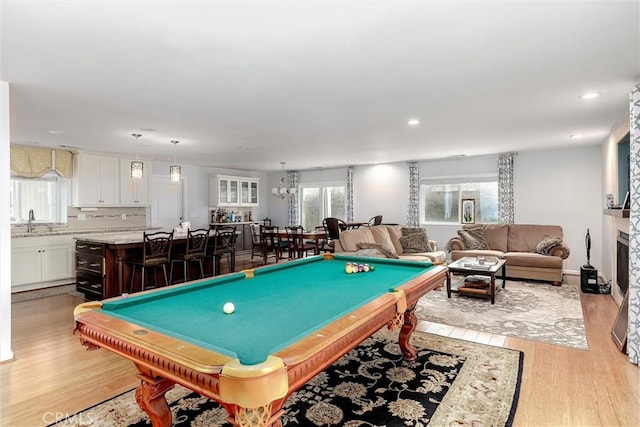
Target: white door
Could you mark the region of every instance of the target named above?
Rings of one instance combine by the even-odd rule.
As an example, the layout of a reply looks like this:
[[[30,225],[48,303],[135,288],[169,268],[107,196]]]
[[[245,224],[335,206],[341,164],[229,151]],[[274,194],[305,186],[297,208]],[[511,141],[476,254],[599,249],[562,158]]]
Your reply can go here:
[[[171,182],[168,176],[157,176],[153,175],[151,185],[152,189],[151,212],[151,226],[167,229],[173,229],[179,226],[183,219],[183,179],[179,182]]]

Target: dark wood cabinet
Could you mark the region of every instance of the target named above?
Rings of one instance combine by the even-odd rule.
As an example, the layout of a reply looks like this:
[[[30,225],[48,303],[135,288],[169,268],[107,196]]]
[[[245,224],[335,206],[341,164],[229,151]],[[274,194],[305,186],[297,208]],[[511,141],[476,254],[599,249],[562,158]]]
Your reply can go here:
[[[76,287],[77,291],[83,293],[87,299],[102,299],[105,297],[104,292],[104,282],[106,270],[106,262],[105,255],[106,249],[105,245],[84,241],[76,241]]]

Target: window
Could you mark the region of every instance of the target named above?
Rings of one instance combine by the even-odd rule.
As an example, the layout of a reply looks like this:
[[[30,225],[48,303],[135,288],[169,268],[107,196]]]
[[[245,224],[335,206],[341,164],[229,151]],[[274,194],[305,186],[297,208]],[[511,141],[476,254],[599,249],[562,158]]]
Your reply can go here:
[[[70,180],[58,177],[54,172],[39,178],[27,178],[11,177],[9,190],[10,196],[10,220],[12,224],[27,224],[29,217],[29,211],[33,209],[36,223],[66,223],[66,210],[70,193]]]
[[[344,218],[345,214],[345,186],[338,185],[334,186],[310,186],[301,186],[301,210],[301,224],[305,230],[313,230],[316,226],[321,225],[324,218],[331,217]]]
[[[431,181],[421,184],[420,190],[421,210],[421,223],[460,223],[461,199],[475,199],[475,221],[481,223],[498,223],[498,183],[495,177],[490,178],[483,178],[463,179],[456,182]]]

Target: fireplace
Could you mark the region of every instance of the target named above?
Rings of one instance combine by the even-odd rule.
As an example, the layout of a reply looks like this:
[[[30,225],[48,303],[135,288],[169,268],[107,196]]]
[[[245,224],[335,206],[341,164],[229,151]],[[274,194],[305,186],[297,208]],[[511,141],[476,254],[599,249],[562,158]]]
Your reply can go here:
[[[629,283],[629,234],[619,230],[617,238],[616,263],[616,271],[617,283],[620,293],[624,296],[627,291]]]

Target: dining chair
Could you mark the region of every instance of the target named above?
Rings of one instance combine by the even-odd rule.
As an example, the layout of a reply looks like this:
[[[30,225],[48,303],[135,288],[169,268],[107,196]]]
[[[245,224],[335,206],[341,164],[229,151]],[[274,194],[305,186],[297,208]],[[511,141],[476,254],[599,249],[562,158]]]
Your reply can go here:
[[[208,256],[212,258],[213,266],[213,275],[215,276],[220,274],[220,260],[223,256],[227,258],[228,272],[235,272],[235,264],[236,252],[235,248],[236,232],[236,226],[227,225],[221,226],[217,225],[212,227],[214,230],[210,238],[214,241],[213,245],[209,245],[210,250]]]
[[[323,225],[327,232],[327,241],[328,239],[327,245],[333,249],[335,245],[334,241],[339,240],[340,236],[341,229],[340,222],[344,223],[343,221],[337,218],[330,217],[323,219]]]
[[[315,243],[305,242],[303,238],[303,227],[300,225],[296,226],[289,226],[285,227],[287,238],[288,258],[293,259],[302,258],[307,255],[309,251],[315,252]]]
[[[318,239],[318,244],[319,252],[334,252],[334,246],[329,244],[329,239],[326,227],[324,225],[320,225],[315,227],[315,231],[318,232],[323,232],[325,233],[325,237],[319,240]],[[312,243],[316,244],[314,243],[316,242],[309,241],[307,242]]]
[[[373,217],[368,221],[368,225],[371,226],[381,225],[382,223],[382,215],[377,215]]]
[[[253,259],[256,252],[256,249],[260,251],[262,250],[261,231],[261,225],[257,223],[250,224],[252,244],[252,248],[251,259]]]
[[[206,250],[210,232],[210,229],[197,229],[195,230],[188,230],[186,244],[183,251],[179,253],[171,255],[171,264],[169,278],[169,282],[173,284],[173,270],[175,262],[182,262],[184,270],[184,282],[188,282],[188,267],[191,262],[198,262],[200,270],[200,278],[204,277],[203,261],[206,255]]]
[[[170,256],[174,233],[172,230],[171,232],[161,232],[149,233],[143,232],[143,249],[141,258],[135,258],[126,262],[132,265],[132,270],[129,291],[132,294],[134,290],[136,268],[141,266],[141,274],[140,291],[145,291],[145,273],[147,268],[153,268],[154,287],[158,287],[157,280],[157,267],[162,267],[164,276],[165,286],[169,285],[166,268],[170,261]]]
[[[282,252],[286,247],[286,242],[283,242],[278,233],[279,229],[278,227],[270,226],[261,226],[261,236],[263,260],[263,264],[267,264],[269,254],[272,253],[275,259],[275,262],[278,263],[282,256]]]

